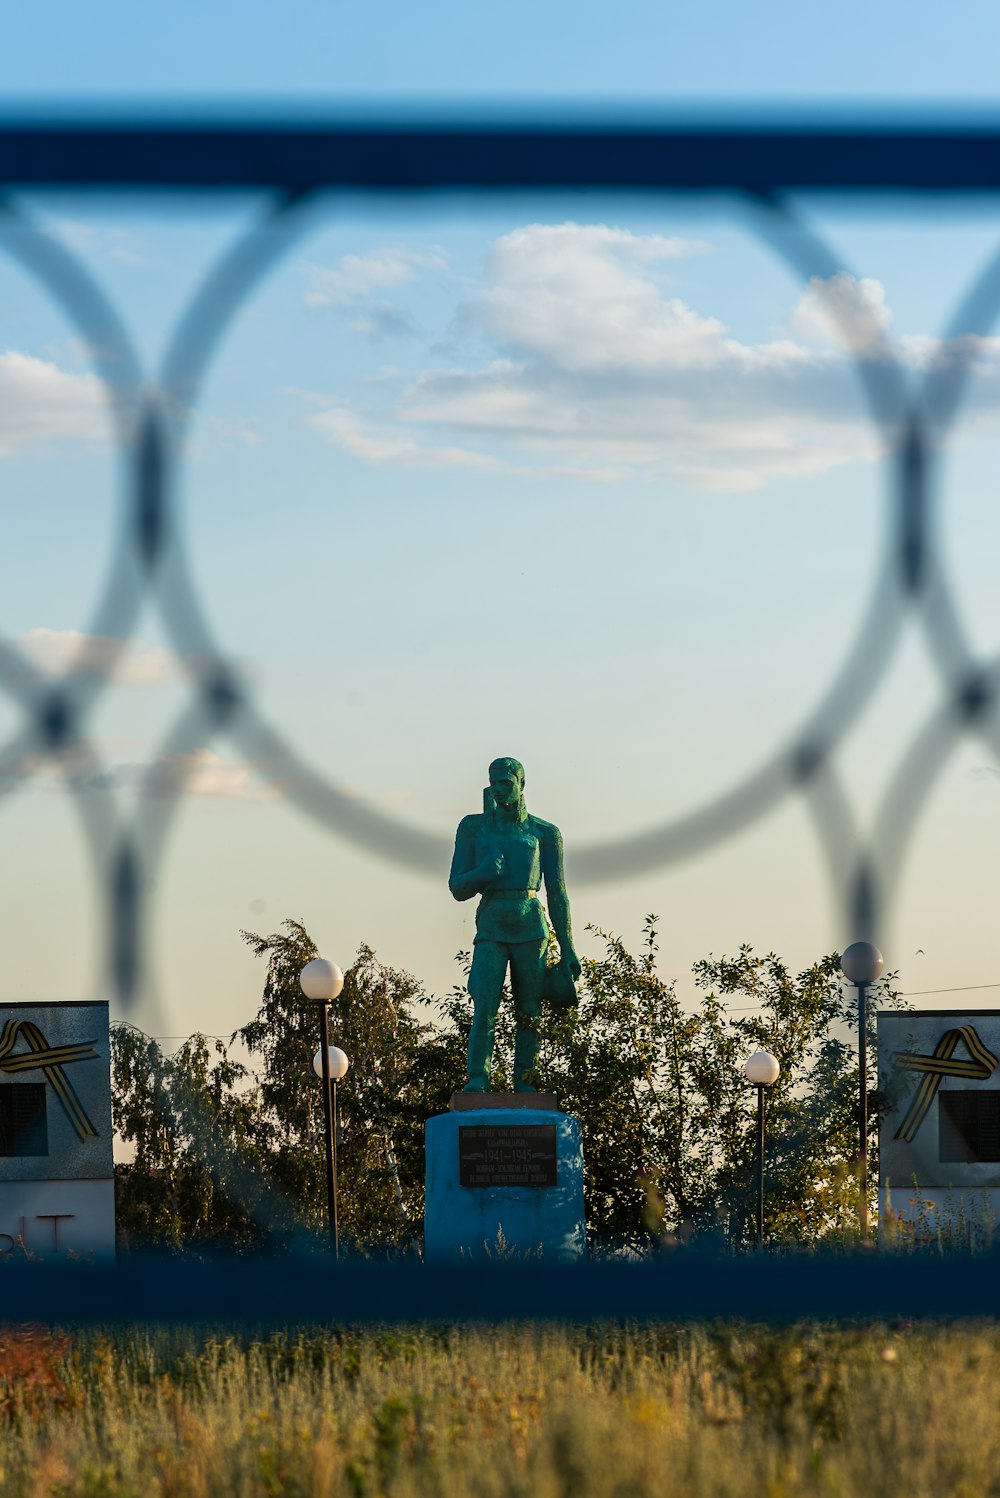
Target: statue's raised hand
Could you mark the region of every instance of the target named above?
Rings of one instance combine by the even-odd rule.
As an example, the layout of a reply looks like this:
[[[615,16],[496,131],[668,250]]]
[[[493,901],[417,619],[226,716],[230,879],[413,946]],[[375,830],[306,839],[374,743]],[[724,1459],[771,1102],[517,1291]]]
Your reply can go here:
[[[499,852],[494,855],[490,855],[485,859],[480,867],[480,871],[484,884],[489,885],[494,883],[502,874],[505,868],[506,856],[503,852]]]

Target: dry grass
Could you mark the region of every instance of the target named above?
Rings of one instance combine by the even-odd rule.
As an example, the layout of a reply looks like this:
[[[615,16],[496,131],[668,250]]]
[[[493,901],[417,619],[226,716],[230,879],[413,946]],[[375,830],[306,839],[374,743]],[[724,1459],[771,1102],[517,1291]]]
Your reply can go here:
[[[0,1490],[6,1498],[133,1498],[207,1498],[211,1495],[490,1498],[665,1498],[675,1495],[834,1495],[870,1498],[963,1498],[1000,1492],[1000,1414],[993,1384],[1000,1367],[1000,1330],[992,1324],[835,1328],[811,1323],[780,1331],[756,1327],[426,1330],[386,1329],[355,1334],[314,1332],[241,1340],[144,1331],[59,1341],[32,1330],[7,1334],[0,1345],[0,1399],[6,1415],[0,1449]]]

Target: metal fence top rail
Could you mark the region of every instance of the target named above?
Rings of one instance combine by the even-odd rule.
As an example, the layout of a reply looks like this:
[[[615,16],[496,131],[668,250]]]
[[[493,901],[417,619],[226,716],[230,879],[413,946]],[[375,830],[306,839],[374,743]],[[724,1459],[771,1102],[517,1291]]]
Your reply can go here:
[[[436,122],[421,112],[408,119],[393,111],[381,122],[368,117],[330,119],[98,119],[85,113],[74,119],[0,118],[0,181],[20,188],[108,188],[157,190],[278,188],[302,192],[326,189],[421,190],[476,188],[497,190],[598,188],[626,190],[747,191],[764,195],[792,189],[863,191],[992,191],[1000,187],[1000,119],[929,117],[917,122],[881,118],[777,123],[636,118],[609,119],[597,112],[577,119],[516,117],[504,123],[448,116]]]
[[[943,1008],[931,1009],[922,1007],[918,1010],[901,1010],[881,1009],[877,1011],[876,1018],[880,1020],[905,1020],[911,1022],[915,1019],[952,1019],[959,1015],[964,1019],[971,1018],[1000,1017],[1000,1009],[971,1009],[963,1006],[960,1010]]]
[[[0,1320],[124,1324],[148,1322],[220,1324],[246,1322],[356,1324],[376,1322],[565,1320],[582,1323],[621,1319],[694,1321],[733,1317],[759,1322],[806,1318],[995,1317],[1000,1313],[1000,1284],[996,1256],[938,1258],[931,1249],[930,1256],[756,1257],[734,1259],[686,1255],[642,1265],[371,1265],[337,1264],[329,1257],[221,1260],[204,1264],[139,1259],[116,1268],[86,1264],[7,1264],[2,1269],[6,1306]]]

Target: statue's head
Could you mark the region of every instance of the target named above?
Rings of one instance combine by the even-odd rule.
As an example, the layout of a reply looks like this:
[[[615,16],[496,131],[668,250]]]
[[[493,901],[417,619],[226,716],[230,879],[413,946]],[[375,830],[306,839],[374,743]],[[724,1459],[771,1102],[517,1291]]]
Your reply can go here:
[[[523,795],[525,779],[524,769],[520,762],[510,757],[503,757],[492,762],[489,768],[489,779],[494,798],[498,806],[509,807],[519,804],[523,812]]]

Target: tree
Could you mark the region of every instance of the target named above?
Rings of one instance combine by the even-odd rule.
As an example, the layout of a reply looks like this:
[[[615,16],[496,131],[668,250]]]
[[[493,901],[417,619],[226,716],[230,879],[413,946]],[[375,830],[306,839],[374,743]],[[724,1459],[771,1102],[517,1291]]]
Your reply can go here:
[[[258,1246],[268,1238],[270,1194],[257,1130],[259,1099],[246,1068],[230,1058],[224,1045],[196,1033],[173,1056],[164,1055],[156,1041],[129,1024],[115,1024],[111,1031],[112,1088],[115,1129],[135,1153],[131,1162],[116,1167],[116,1210],[120,1232],[128,1245],[178,1249]]]
[[[693,1012],[683,1008],[672,985],[657,975],[657,920],[649,916],[638,956],[614,935],[591,927],[605,945],[603,958],[585,960],[578,1009],[542,1017],[537,1084],[557,1094],[562,1108],[580,1118],[583,1132],[588,1230],[593,1238],[641,1250],[653,1243],[710,1229],[737,1244],[750,1238],[755,1207],[755,1094],[744,1079],[743,1064],[753,1051],[767,1047],[781,1062],[781,1076],[768,1095],[768,1213],[775,1237],[805,1241],[855,1230],[857,1206],[855,1169],[858,1066],[850,1040],[851,1000],[843,995],[837,955],[826,956],[795,977],[774,953],[759,958],[745,945],[734,958],[709,958],[695,965],[695,978],[706,994]],[[457,987],[441,1006],[458,1041],[466,1031],[472,1001]],[[511,1073],[512,1025],[499,1025],[495,1064],[501,1080]],[[889,974],[874,993],[882,1003],[898,1003]],[[750,1000],[751,1014],[728,1008],[732,997]],[[869,1110],[874,1145],[878,1120],[873,1106]],[[874,1047],[874,1018],[868,1044]]]
[[[747,1236],[755,1205],[751,1179],[757,1144],[746,1123],[750,1090],[742,1080],[742,1065],[753,1050],[768,1049],[775,1054],[783,1070],[768,1092],[766,1178],[769,1223],[776,1239],[810,1241],[840,1235],[850,1238],[857,1231],[858,1073],[855,999],[841,977],[839,954],[831,954],[794,977],[774,953],[759,958],[745,945],[734,958],[710,958],[695,965],[696,981],[708,992],[700,1008],[704,1022],[695,1076],[717,1131],[715,1195],[717,1208],[726,1214],[731,1237]],[[869,1211],[877,1216],[877,1154],[878,1128],[875,1002],[869,1006],[866,1040],[870,1083],[868,1149]],[[905,1007],[895,987],[896,974],[887,974],[870,992],[885,1007]],[[728,1016],[721,997],[750,999],[757,1009],[738,1018]],[[701,1120],[703,1134],[711,1128],[708,1113]]]
[[[639,1250],[694,1233],[721,1232],[735,1245],[750,1239],[755,1205],[755,1096],[742,1071],[749,1054],[764,1047],[778,1056],[782,1075],[768,1094],[767,1214],[774,1238],[807,1242],[855,1231],[857,1062],[852,1033],[853,995],[844,995],[835,954],[794,975],[774,953],[758,957],[750,948],[694,965],[702,999],[689,1011],[657,971],[657,921],[649,916],[636,955],[615,935],[591,928],[604,945],[603,957],[585,960],[578,1008],[542,1016],[536,1084],[582,1121],[588,1228],[593,1239]],[[114,1027],[112,1049],[115,1126],[136,1151],[133,1163],[119,1168],[119,1217],[132,1240],[195,1249],[220,1245],[253,1248],[323,1240],[326,1216],[322,1092],[311,1063],[320,1040],[316,1007],[301,995],[298,973],[317,951],[302,922],[287,921],[272,935],[242,934],[267,966],[259,1012],[225,1044],[195,1035],[171,1057],[129,1025]],[[331,1012],[332,1037],[352,1063],[340,1090],[342,1131],[338,1147],[342,1236],[355,1252],[413,1251],[421,1233],[424,1189],[423,1125],[463,1083],[472,1004],[463,982],[437,1003],[437,1024],[423,1018],[424,989],[412,975],[384,964],[363,944]],[[514,1033],[510,1001],[500,1008],[493,1085],[510,1086]],[[883,1005],[899,1003],[889,974],[874,992]],[[873,1097],[869,1112],[873,1147],[878,1123]],[[249,1065],[230,1054],[237,1043],[247,1049]],[[470,954],[457,954],[467,979]],[[874,1049],[874,1004],[867,1043]]]
[[[119,1221],[130,1242],[191,1250],[225,1244],[230,1247],[277,1247],[323,1240],[327,1210],[322,1089],[311,1062],[320,1042],[317,1009],[301,992],[298,973],[317,951],[302,922],[286,921],[276,934],[242,933],[257,955],[268,959],[261,1004],[256,1016],[225,1043],[194,1035],[172,1056],[165,1056],[155,1041],[129,1025],[114,1026],[112,1038],[115,1129],[134,1150],[134,1161],[119,1168]],[[341,1129],[338,1141],[339,1207],[343,1240],[357,1252],[377,1252],[396,1247],[419,1248],[423,1208],[423,1126],[428,1113],[442,1110],[454,1085],[448,1068],[455,1060],[446,1043],[414,1012],[424,993],[416,978],[381,963],[363,944],[331,1009],[331,1036],[349,1055],[351,1067],[339,1090]],[[251,1065],[233,1059],[235,1045],[246,1047]]]
[[[412,1009],[424,997],[422,986],[412,975],[381,963],[366,944],[345,974],[344,988],[331,1007],[331,1035],[350,1059],[350,1069],[339,1089],[342,1130],[339,1149],[341,1227],[358,1250],[415,1243],[423,1226],[423,1125],[429,1113],[448,1105],[431,1063],[439,1047],[429,1025],[417,1019]],[[326,1206],[322,1091],[311,1062],[320,1042],[316,1005],[305,999],[298,984],[301,968],[318,953],[302,923],[290,920],[270,936],[242,933],[256,955],[268,958],[262,1004],[255,1018],[235,1033],[258,1063],[261,1108],[259,1141],[267,1156],[269,1174],[317,1227],[325,1220]]]

